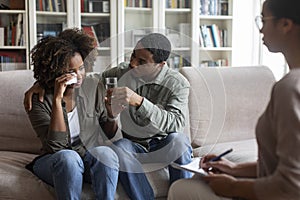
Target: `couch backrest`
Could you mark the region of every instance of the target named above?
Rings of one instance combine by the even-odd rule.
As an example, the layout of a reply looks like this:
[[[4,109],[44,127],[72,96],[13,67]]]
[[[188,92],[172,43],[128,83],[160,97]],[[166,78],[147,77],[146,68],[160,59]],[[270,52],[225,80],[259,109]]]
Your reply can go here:
[[[273,74],[267,67],[263,66],[249,67],[223,67],[201,68],[185,67],[180,71],[188,80],[191,85],[189,101],[190,135],[193,148],[205,145],[225,142],[236,141],[255,138],[255,126],[258,119],[264,110],[268,102],[270,95],[272,86],[275,81]]]
[[[1,89],[0,90],[0,150],[9,151],[13,151],[35,153],[39,153],[41,146],[40,141],[38,140],[25,111],[23,105],[23,101],[24,93],[28,88],[32,86],[34,80],[32,71],[28,70],[18,70],[14,71],[0,72]]]
[[[217,68],[199,68],[185,67],[180,71],[188,80],[191,85],[189,104],[189,115],[190,135],[193,147],[201,146],[208,144],[254,138],[255,125],[258,118],[266,106],[270,96],[271,88],[275,81],[273,74],[267,67],[261,66],[256,67],[239,67]],[[24,93],[34,82],[32,70],[19,70],[18,71],[0,72],[0,78],[1,82],[0,97],[0,150],[14,151],[34,153],[39,153],[41,145],[31,125],[23,106],[23,101]]]

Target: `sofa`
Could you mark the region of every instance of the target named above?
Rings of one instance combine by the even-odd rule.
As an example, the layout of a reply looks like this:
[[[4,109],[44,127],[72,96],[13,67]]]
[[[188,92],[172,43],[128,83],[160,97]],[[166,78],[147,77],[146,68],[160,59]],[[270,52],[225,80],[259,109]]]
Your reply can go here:
[[[257,158],[257,147],[255,139],[255,125],[258,118],[265,108],[270,96],[271,88],[275,81],[273,74],[267,67],[262,66],[250,67],[223,67],[203,68],[183,67],[180,72],[184,75],[191,84],[189,100],[189,113],[186,125],[185,133],[189,136],[195,157],[202,156],[208,153],[220,153],[232,147],[234,151],[225,157],[236,162],[253,161]],[[37,200],[42,199],[46,200],[55,199],[55,194],[53,188],[39,179],[29,171],[25,169],[25,165],[38,155],[41,147],[40,142],[32,128],[29,120],[23,106],[23,99],[24,93],[34,82],[32,71],[28,70],[14,71],[0,72],[1,87],[0,94],[0,199]],[[166,199],[169,186],[168,179],[168,173],[166,168],[159,169],[150,165],[146,167],[147,175],[155,193],[156,199]],[[95,199],[90,184],[84,184],[82,195],[82,199]],[[115,199],[128,199],[119,183]]]

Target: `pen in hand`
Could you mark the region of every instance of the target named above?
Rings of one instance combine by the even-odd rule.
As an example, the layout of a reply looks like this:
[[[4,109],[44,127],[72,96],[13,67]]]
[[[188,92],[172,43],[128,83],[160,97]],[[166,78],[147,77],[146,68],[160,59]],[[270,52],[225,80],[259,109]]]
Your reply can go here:
[[[232,147],[231,149],[228,150],[221,154],[216,157],[213,158],[209,160],[209,162],[218,161],[219,160],[224,156],[233,151]]]
[[[230,149],[215,157],[209,160],[208,162],[212,162],[220,160],[222,157],[233,151],[232,147],[231,149]],[[213,168],[211,167],[207,169],[209,170],[207,171],[212,171]]]

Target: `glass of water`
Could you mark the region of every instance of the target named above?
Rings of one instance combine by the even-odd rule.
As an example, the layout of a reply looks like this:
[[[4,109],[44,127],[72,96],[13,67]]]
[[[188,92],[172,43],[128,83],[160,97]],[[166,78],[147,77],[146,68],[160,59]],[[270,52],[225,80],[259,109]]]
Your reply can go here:
[[[107,91],[109,89],[116,88],[117,86],[117,77],[107,77],[106,79],[105,77],[106,87]]]

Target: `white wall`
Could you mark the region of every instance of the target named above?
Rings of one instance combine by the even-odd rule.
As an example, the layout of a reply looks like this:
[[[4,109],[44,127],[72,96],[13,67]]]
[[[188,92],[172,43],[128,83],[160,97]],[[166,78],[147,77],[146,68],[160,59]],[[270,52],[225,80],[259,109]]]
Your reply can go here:
[[[234,28],[233,33],[233,45],[234,49],[233,54],[233,66],[248,66],[257,65],[259,62],[259,39],[260,41],[259,34],[259,30],[256,28],[254,20],[256,16],[260,14],[259,0],[235,0],[233,11],[234,18],[233,23],[234,23],[233,28]]]
[[[235,0],[234,16],[233,47],[234,45],[233,58],[233,66],[246,66],[259,65],[259,64],[268,66],[272,71],[276,79],[279,80],[287,71],[287,66],[284,57],[279,53],[270,53],[265,46],[262,45],[261,36],[255,24],[255,17],[261,14],[261,7],[263,0]]]

